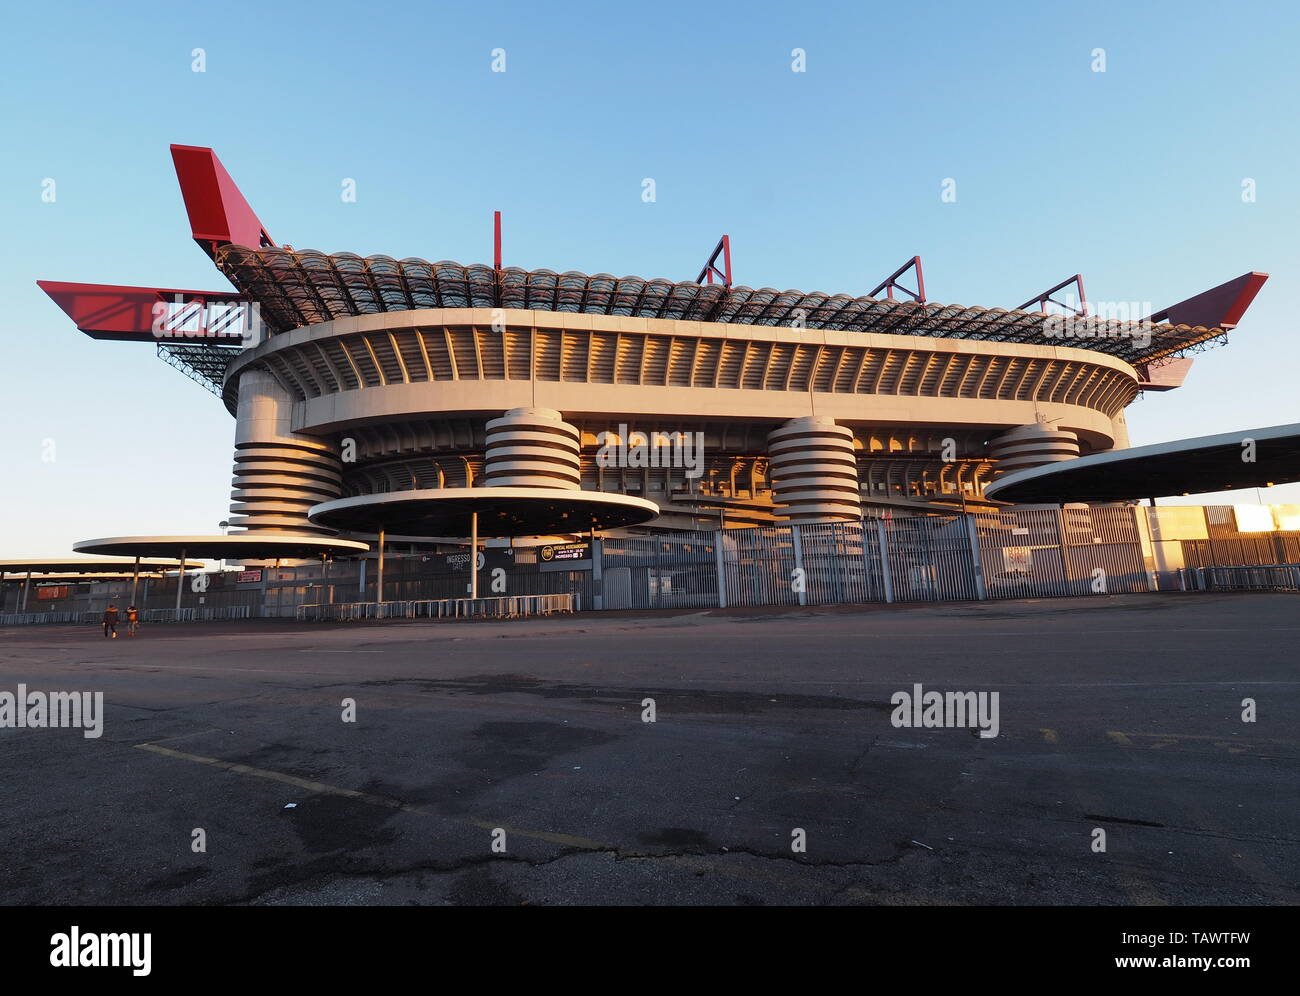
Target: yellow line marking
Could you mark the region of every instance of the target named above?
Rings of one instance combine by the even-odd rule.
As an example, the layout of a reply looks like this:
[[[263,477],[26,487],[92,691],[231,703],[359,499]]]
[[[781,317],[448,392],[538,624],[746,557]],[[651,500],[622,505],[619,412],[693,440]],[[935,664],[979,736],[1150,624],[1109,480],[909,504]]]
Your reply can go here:
[[[1054,744],[1059,742],[1058,734],[1055,730],[1048,728],[1043,728],[1039,731],[1042,733],[1045,742]]]
[[[1249,745],[1239,745],[1224,741],[1216,741],[1213,746],[1224,748],[1230,753],[1236,754],[1243,753],[1249,748]]]
[[[475,818],[444,817],[425,806],[407,803],[395,798],[347,789],[325,783],[247,765],[179,751],[152,743],[134,745],[139,749],[167,757],[207,765],[234,773],[276,781],[313,793],[341,796],[404,812],[413,812],[470,824],[481,829],[504,829],[507,834],[588,850],[617,851],[615,846],[575,835],[542,831],[533,831],[503,826],[499,823]]]
[[[1193,740],[1219,742],[1224,740],[1222,735],[1187,735],[1168,733],[1132,733],[1127,736],[1166,740]],[[1289,746],[1300,746],[1299,742],[1287,740],[1260,738],[1249,740],[1240,740],[1239,743],[1262,743],[1277,744]]]
[[[1118,731],[1107,731],[1106,736],[1116,744],[1127,747],[1144,747],[1151,750],[1158,750],[1179,745],[1183,742],[1206,742],[1231,754],[1241,754],[1253,751],[1258,747],[1264,745],[1278,745],[1296,748],[1300,743],[1286,740],[1261,738],[1250,740],[1224,740],[1222,736],[1204,735],[1188,735],[1168,733],[1125,733]],[[1136,744],[1133,738],[1150,742]]]

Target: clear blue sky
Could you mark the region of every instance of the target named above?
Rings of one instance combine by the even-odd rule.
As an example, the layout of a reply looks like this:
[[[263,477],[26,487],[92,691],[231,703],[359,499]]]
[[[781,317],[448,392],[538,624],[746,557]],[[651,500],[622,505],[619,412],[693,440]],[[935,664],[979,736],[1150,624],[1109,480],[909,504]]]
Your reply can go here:
[[[1142,399],[1128,410],[1134,445],[1298,420],[1295,302],[1300,295],[1300,141],[1297,136],[1299,14],[1294,3],[1152,4],[416,3],[27,4],[6,10],[0,78],[0,286],[3,503],[0,555],[64,555],[76,539],[126,533],[210,533],[227,513],[233,421],[216,399],[154,357],[152,345],[98,343],[82,337],[34,285],[37,279],[210,288],[227,286],[189,236],[167,145],[212,145],[278,241],[323,250],[490,262],[492,209],[504,211],[507,264],[691,279],[722,231],[731,234],[738,283],[862,294],[912,254],[923,255],[931,300],[1010,307],[1080,270],[1092,299],[1168,304],[1254,268],[1273,275],[1229,346],[1200,355],[1183,389]],[[491,73],[491,49],[506,49],[506,73]],[[357,180],[356,203],[340,200],[342,178]],[[941,202],[940,183],[956,179],[957,203]],[[806,49],[807,72],[791,72],[793,48]],[[641,201],[644,177],[657,181],[657,202]],[[57,181],[55,204],[40,200],[45,177]],[[193,48],[206,50],[206,73],[191,71]],[[1242,179],[1256,181],[1257,201],[1242,203]],[[1092,72],[1094,48],[1105,49],[1106,73]],[[1300,487],[1269,494],[1271,500],[1299,501]],[[44,440],[55,441],[55,462],[42,461]]]

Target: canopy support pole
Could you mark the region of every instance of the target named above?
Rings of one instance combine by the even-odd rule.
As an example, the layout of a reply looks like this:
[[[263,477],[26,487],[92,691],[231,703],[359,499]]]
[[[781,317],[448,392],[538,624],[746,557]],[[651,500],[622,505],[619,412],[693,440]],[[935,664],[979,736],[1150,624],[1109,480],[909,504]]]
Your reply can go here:
[[[179,611],[181,607],[183,588],[183,584],[185,577],[185,571],[187,563],[187,549],[183,547],[181,551],[180,566],[178,573],[178,585],[175,606],[179,622]]]
[[[472,511],[470,517],[470,524],[471,528],[470,535],[469,565],[471,574],[470,595],[471,599],[478,599],[478,511]]]

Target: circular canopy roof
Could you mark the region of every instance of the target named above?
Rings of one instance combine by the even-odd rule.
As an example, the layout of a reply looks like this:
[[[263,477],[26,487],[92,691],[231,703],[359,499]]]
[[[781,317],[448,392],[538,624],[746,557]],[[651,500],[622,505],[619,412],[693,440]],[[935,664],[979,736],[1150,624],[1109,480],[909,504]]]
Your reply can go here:
[[[74,550],[122,556],[181,555],[212,559],[255,559],[319,557],[323,554],[342,555],[368,551],[367,543],[318,536],[266,533],[236,533],[231,535],[151,536],[117,537],[86,540],[74,544]]]
[[[117,574],[131,575],[135,568],[134,554],[127,559],[116,557],[82,557],[15,559],[0,560],[0,572],[19,574],[57,574],[63,576]],[[174,570],[179,567],[179,559],[155,559],[141,557],[140,568],[142,573],[163,570]],[[201,562],[187,560],[187,568],[201,568]]]
[[[481,487],[471,488],[409,490],[338,499],[314,506],[308,514],[312,522],[339,529],[362,531],[387,531],[423,536],[469,536],[471,514],[477,511],[479,536],[490,537],[535,536],[601,530],[645,523],[659,516],[659,507],[651,501],[627,495],[584,490],[517,487]]]
[[[1096,454],[1007,474],[985,487],[985,498],[1022,503],[1046,502],[1109,501],[1212,492],[1300,481],[1300,423],[1188,439]]]

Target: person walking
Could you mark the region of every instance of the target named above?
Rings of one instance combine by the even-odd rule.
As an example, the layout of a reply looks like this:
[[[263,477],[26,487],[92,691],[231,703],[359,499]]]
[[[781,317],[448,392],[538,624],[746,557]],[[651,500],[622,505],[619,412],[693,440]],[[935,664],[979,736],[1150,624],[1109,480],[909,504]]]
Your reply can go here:
[[[105,637],[116,639],[117,635],[116,629],[119,613],[115,605],[109,604],[103,615],[102,622]]]
[[[139,622],[139,612],[136,606],[130,605],[126,609],[127,637],[133,637],[137,634]]]

